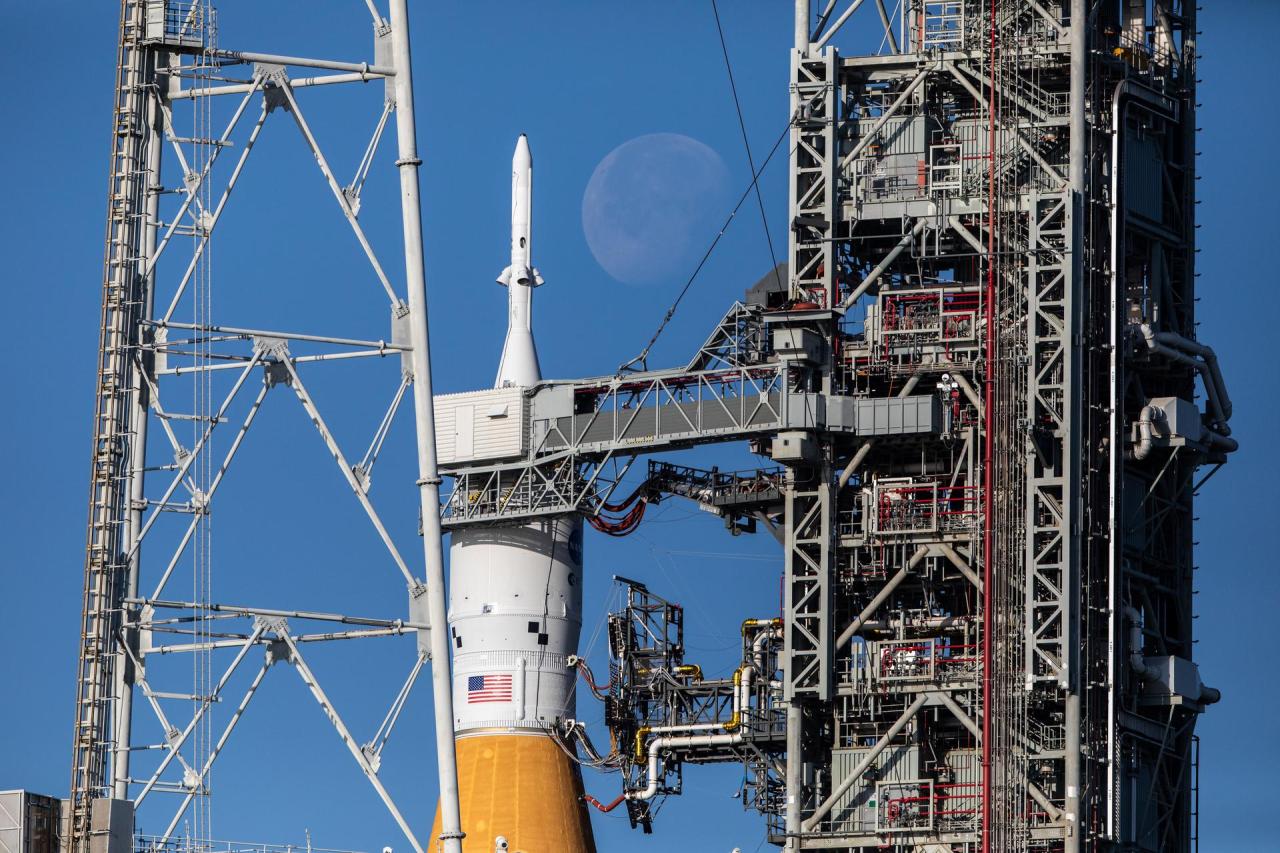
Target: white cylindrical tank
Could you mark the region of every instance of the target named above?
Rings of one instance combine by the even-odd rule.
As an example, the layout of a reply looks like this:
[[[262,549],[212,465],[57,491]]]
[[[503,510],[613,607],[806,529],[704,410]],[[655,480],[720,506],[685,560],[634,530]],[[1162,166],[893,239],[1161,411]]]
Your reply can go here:
[[[542,734],[558,720],[574,715],[576,671],[565,664],[568,657],[576,652],[581,626],[582,578],[582,521],[575,516],[546,519],[517,527],[465,529],[452,533],[449,620],[454,657],[453,685],[456,732],[460,738],[470,732],[531,730]]]

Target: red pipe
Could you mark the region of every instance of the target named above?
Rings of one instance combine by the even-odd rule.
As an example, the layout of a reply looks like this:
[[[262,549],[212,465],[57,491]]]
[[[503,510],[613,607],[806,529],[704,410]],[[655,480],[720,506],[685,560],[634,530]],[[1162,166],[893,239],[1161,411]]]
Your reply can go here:
[[[614,800],[607,804],[603,804],[597,799],[589,795],[584,794],[581,800],[593,806],[603,813],[607,813],[611,811],[625,800],[625,794],[621,794]]]

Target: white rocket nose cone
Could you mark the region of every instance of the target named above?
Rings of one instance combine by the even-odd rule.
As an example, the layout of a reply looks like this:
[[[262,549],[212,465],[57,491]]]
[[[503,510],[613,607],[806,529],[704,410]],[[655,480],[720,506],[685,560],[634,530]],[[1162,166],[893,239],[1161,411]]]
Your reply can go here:
[[[513,169],[519,170],[531,167],[532,163],[530,150],[526,135],[521,134],[517,142],[513,157]]]

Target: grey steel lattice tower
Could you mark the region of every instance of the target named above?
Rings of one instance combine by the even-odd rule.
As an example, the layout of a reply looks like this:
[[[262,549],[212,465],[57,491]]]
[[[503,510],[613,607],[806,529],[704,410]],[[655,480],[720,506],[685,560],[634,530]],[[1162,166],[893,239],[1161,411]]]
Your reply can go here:
[[[591,761],[624,771],[623,803],[634,825],[652,826],[654,798],[681,792],[684,763],[742,761],[748,773],[745,803],[767,815],[772,842],[790,849],[937,851],[1187,851],[1196,847],[1194,720],[1219,694],[1202,683],[1192,657],[1192,502],[1199,468],[1220,465],[1237,444],[1229,436],[1230,403],[1212,350],[1194,339],[1195,7],[1177,0],[915,0],[811,4],[798,0],[791,68],[789,262],[733,304],[686,367],[534,385],[504,452],[451,453],[443,469],[456,478],[444,523],[454,529],[582,511],[600,531],[622,536],[641,521],[644,504],[675,494],[720,513],[735,532],[767,526],[784,546],[782,617],[744,620],[742,662],[732,677],[714,678],[684,661],[682,610],[634,581],[610,622],[611,680],[600,693],[616,749]],[[652,461],[640,487],[621,499],[620,481],[637,456],[729,441],[747,442],[783,467],[735,474]],[[834,37],[862,24],[883,46],[875,55],[841,56]]]
[[[105,269],[67,849],[87,853],[93,834],[119,833],[131,810],[154,794],[177,794],[180,803],[164,831],[145,845],[166,849],[185,816],[196,848],[209,844],[209,771],[273,663],[295,668],[416,851],[420,845],[378,776],[381,754],[411,688],[429,657],[442,664],[433,667],[445,850],[460,851],[435,457],[409,38],[406,0],[391,0],[386,18],[373,1],[352,4],[356,50],[374,49],[363,62],[232,51],[218,46],[218,18],[208,0],[122,0],[109,184]],[[385,563],[407,588],[407,607],[396,617],[375,619],[281,608],[285,601],[226,606],[212,598],[211,514],[228,500],[217,493],[227,479],[255,479],[254,466],[234,463],[261,410],[281,397],[295,398],[318,432],[316,460],[343,479],[386,548]],[[237,214],[233,196],[260,135],[283,122],[301,154],[316,164],[369,267],[351,282],[387,299],[375,313],[378,338],[348,332],[362,315],[348,307],[327,330],[283,331],[215,306],[211,248],[220,221]],[[303,643],[419,633],[417,660],[405,660],[409,675],[373,739],[357,743],[300,651]],[[424,566],[404,557],[371,500],[372,473],[395,414],[411,391],[415,416],[417,466],[394,476],[421,500]],[[382,364],[390,405],[373,412],[330,383],[324,393],[371,417],[377,427],[362,460],[352,465],[309,389],[326,362],[351,359]],[[325,92],[365,84],[370,94],[367,146],[348,185],[341,185],[306,117]],[[384,267],[360,217],[362,188],[379,170],[378,146],[389,127],[396,137],[400,228],[392,232],[394,251],[404,251],[404,278]],[[242,662],[254,651],[264,656],[241,701],[215,733],[211,723]],[[223,297],[255,283],[223,275],[217,305],[260,305]],[[160,729],[155,739],[137,736],[133,722],[149,709]],[[172,657],[194,662],[183,681],[164,683]],[[281,192],[273,200],[278,226],[296,200]],[[193,601],[172,600],[179,575],[189,582]],[[364,583],[375,560],[350,573],[351,584]],[[309,634],[294,626],[326,624],[326,630]],[[244,3],[239,10],[249,22],[259,11]],[[231,250],[257,254],[263,247],[240,245]],[[264,566],[233,566],[232,571],[257,572]],[[257,116],[247,134],[241,119]],[[348,117],[342,129],[362,126]],[[359,387],[377,380],[372,370]]]

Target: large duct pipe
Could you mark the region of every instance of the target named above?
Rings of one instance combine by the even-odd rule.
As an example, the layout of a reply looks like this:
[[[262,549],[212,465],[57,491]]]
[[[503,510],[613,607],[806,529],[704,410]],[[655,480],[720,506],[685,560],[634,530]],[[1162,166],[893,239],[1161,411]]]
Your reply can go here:
[[[1124,615],[1129,626],[1128,655],[1129,666],[1135,674],[1142,678],[1152,678],[1156,674],[1146,665],[1143,650],[1144,645],[1141,613],[1133,606],[1124,606]]]
[[[1154,420],[1161,414],[1161,410],[1153,405],[1146,405],[1141,411],[1138,423],[1138,440],[1135,446],[1128,451],[1127,458],[1137,461],[1145,460],[1150,455],[1153,445]]]
[[[1167,354],[1170,348],[1180,353],[1203,360],[1194,361],[1195,365],[1205,378],[1206,387],[1211,399],[1216,399],[1216,405],[1220,408],[1223,427],[1232,414],[1232,407],[1214,350],[1205,345],[1172,332],[1155,332],[1149,324],[1142,324],[1141,332],[1149,348]]]

